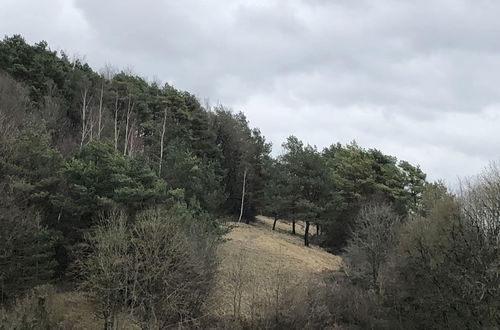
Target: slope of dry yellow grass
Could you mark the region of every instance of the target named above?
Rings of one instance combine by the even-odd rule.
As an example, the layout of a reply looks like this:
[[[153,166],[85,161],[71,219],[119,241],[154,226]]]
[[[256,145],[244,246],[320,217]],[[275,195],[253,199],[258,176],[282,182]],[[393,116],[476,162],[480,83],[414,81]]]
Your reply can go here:
[[[228,240],[220,246],[219,254],[221,261],[217,277],[217,284],[213,299],[214,309],[219,316],[252,317],[256,314],[265,313],[269,310],[275,308],[279,301],[289,294],[287,288],[304,287],[316,276],[325,271],[336,271],[340,266],[342,258],[331,254],[316,246],[307,247],[303,246],[303,223],[297,223],[297,235],[291,235],[291,224],[278,221],[276,231],[272,230],[273,219],[260,216],[252,224],[237,223],[231,231],[225,236]]]
[[[257,265],[264,268],[267,266],[274,265],[279,258],[284,264],[284,267],[296,270],[298,272],[305,271],[317,273],[326,270],[334,270],[338,269],[341,258],[325,251],[317,246],[305,247],[303,243],[303,225],[300,221],[296,225],[296,229],[297,235],[291,235],[291,225],[282,221],[277,222],[276,231],[271,231],[273,220],[267,217],[259,216],[255,222],[248,225],[243,223],[236,224],[235,228],[225,237],[229,240],[221,247],[221,254],[222,258],[226,257],[230,251],[241,249],[245,250],[249,258],[255,258],[259,261]]]

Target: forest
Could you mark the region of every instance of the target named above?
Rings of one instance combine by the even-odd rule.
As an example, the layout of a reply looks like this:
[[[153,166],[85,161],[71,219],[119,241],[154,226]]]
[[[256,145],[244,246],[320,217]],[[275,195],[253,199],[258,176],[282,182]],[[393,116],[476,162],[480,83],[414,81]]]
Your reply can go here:
[[[243,112],[237,112],[221,104],[213,105],[173,86],[145,79],[130,70],[121,70],[109,65],[97,71],[82,60],[51,50],[46,41],[30,45],[18,34],[0,40],[0,329],[458,329],[500,329],[500,166],[492,163],[476,176],[462,179],[459,188],[452,192],[442,181],[430,182],[419,166],[353,142],[344,144],[334,142],[322,151],[291,135],[283,142],[279,156],[272,155],[272,146],[257,128],[251,127]],[[235,261],[220,257],[219,250],[234,227],[253,225],[259,215],[272,219],[272,231],[285,230],[290,237],[300,236],[302,247],[312,251],[314,247],[343,258],[338,269],[313,275],[291,268],[286,275],[304,276],[294,282],[280,272],[275,276],[280,279],[270,290],[273,299],[251,302],[240,291],[250,283],[241,266],[235,273],[230,313],[214,313],[219,269]],[[60,296],[82,297],[91,319],[85,321],[79,313],[69,313]],[[250,317],[239,310],[242,303],[250,305]]]

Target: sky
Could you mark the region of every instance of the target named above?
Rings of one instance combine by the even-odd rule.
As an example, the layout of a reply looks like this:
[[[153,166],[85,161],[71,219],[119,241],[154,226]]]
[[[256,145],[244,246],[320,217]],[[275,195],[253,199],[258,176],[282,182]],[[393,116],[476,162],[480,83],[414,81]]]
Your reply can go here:
[[[221,104],[245,113],[252,126],[258,127],[273,145],[273,154],[279,154],[281,143],[291,134],[320,149],[336,142],[347,143],[355,140],[361,147],[374,148],[421,166],[431,180],[443,179],[451,186],[460,178],[478,173],[490,162],[500,160],[500,1],[492,0],[376,0],[141,0],[0,0],[0,35],[22,34],[30,43],[46,40],[51,48],[87,60],[96,71],[108,64],[130,70],[148,79],[171,84],[213,104]]]

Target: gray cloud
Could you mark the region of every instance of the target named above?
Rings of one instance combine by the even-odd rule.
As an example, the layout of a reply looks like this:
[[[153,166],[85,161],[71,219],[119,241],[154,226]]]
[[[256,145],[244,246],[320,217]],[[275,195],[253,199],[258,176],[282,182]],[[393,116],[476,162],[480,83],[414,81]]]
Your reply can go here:
[[[422,165],[432,179],[443,178],[452,183],[459,176],[473,174],[489,161],[499,158],[500,142],[500,62],[498,36],[500,32],[500,22],[496,17],[500,9],[500,3],[492,0],[430,0],[416,1],[320,0],[148,1],[47,0],[43,2],[31,0],[2,0],[0,31],[6,34],[21,33],[30,41],[47,40],[53,48],[83,55],[97,69],[107,62],[123,67],[132,66],[137,73],[159,78],[214,102],[218,101],[245,112],[253,125],[258,126],[279,150],[279,145],[288,134],[295,134],[307,142],[323,147],[338,141],[347,142],[356,139],[362,146],[373,147]]]

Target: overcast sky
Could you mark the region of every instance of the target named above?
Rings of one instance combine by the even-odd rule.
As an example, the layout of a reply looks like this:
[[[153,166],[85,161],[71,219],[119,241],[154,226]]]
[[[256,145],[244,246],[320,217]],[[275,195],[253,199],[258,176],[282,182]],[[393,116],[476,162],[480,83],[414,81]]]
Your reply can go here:
[[[0,34],[21,34],[30,42],[46,40],[53,50],[61,50],[84,57],[96,70],[109,63],[121,68],[130,67],[137,74],[173,84],[215,104],[219,102],[246,114],[252,126],[259,127],[278,153],[282,141],[291,134],[320,148],[338,142],[346,143],[355,140],[363,147],[374,148],[421,166],[431,179],[444,179],[451,185],[460,177],[477,173],[489,162],[500,159],[500,0],[421,0],[415,1],[393,0],[174,0],[167,1],[86,0],[0,0]]]

